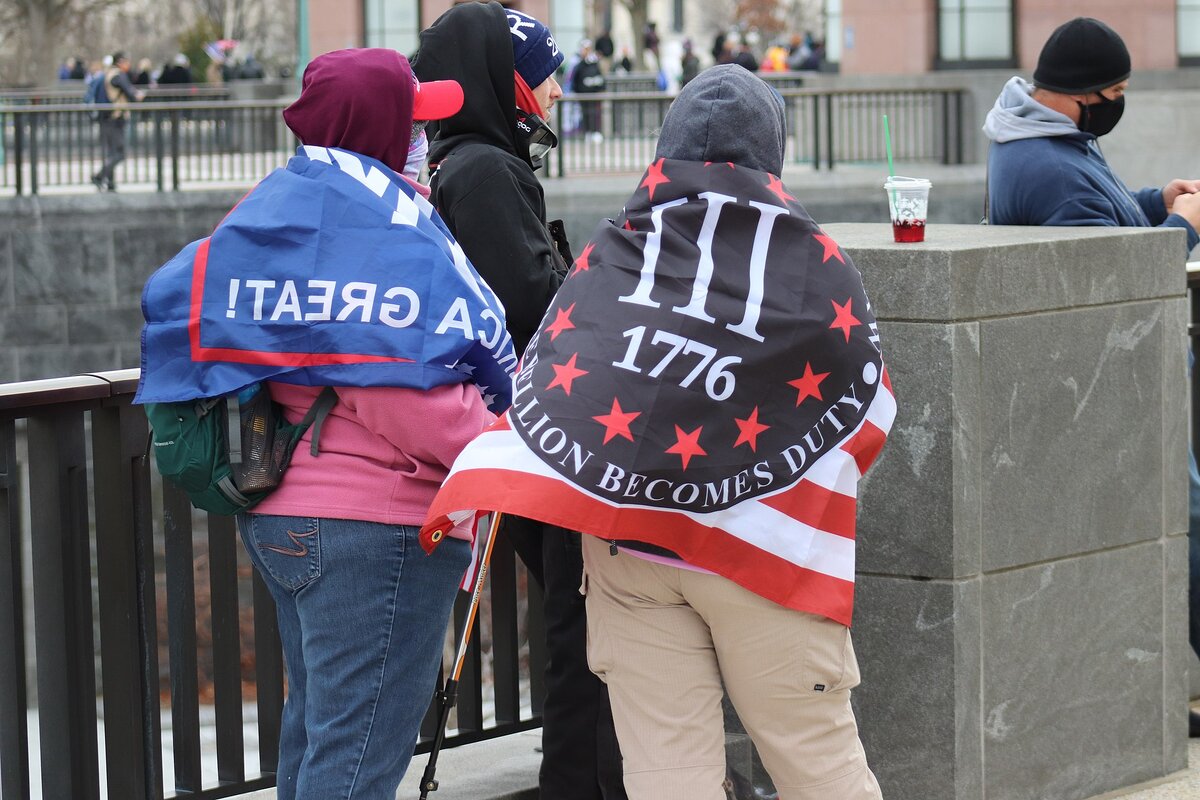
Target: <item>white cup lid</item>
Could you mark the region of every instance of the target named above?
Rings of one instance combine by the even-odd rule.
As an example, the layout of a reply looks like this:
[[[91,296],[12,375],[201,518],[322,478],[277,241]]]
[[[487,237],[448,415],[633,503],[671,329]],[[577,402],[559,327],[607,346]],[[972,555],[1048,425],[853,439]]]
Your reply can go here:
[[[884,189],[906,189],[929,188],[932,184],[928,179],[897,176],[890,176],[884,184]]]

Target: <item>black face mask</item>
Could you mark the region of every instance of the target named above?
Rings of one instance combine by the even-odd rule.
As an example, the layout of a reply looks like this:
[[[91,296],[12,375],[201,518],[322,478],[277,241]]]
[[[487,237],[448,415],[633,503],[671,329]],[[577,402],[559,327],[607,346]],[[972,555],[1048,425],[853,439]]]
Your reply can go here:
[[[531,163],[534,170],[538,170],[544,165],[545,159],[558,144],[557,135],[541,117],[536,114],[527,114],[519,108],[516,108],[516,127],[518,137],[524,139],[527,143]]]
[[[1108,98],[1101,94],[1101,100],[1093,104],[1078,103],[1081,112],[1080,121],[1078,126],[1081,131],[1100,137],[1112,131],[1122,117],[1124,109],[1124,95],[1114,100]]]

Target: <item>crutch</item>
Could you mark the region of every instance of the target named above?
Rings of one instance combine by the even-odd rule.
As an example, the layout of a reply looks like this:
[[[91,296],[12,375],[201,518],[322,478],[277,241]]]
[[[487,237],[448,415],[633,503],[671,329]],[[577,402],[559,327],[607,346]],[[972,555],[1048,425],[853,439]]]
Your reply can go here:
[[[453,670],[446,680],[444,688],[436,694],[439,704],[438,727],[427,765],[420,782],[420,800],[427,800],[429,792],[438,790],[438,782],[434,778],[438,756],[443,745],[450,712],[456,703],[459,679],[464,664],[492,554],[502,513],[497,511],[493,514],[470,604],[458,647]]]

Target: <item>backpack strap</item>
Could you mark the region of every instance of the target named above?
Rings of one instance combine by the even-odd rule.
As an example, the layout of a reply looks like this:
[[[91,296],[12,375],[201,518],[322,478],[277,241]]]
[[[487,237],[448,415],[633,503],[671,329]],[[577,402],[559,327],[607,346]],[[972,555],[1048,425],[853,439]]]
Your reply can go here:
[[[318,444],[321,428],[325,419],[338,400],[337,394],[333,387],[326,386],[318,396],[300,423],[302,432],[312,426],[313,434],[311,441],[310,452],[314,457],[318,455]]]

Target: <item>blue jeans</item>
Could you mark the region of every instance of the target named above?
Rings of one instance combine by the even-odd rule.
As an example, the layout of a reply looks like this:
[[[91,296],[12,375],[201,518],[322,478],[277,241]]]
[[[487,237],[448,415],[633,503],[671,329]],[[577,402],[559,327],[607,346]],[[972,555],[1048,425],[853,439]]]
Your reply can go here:
[[[277,780],[279,800],[392,800],[410,761],[422,719],[433,695],[445,634],[457,588],[470,556],[468,542],[448,538],[428,557],[418,543],[418,528],[361,521],[241,514],[237,522],[247,551],[274,596],[288,677],[288,692],[283,712]]]

